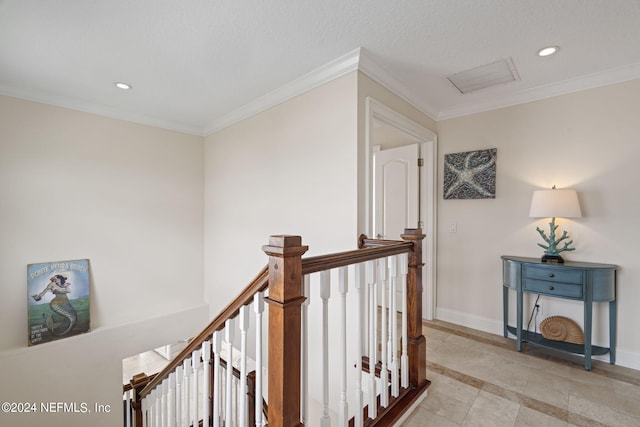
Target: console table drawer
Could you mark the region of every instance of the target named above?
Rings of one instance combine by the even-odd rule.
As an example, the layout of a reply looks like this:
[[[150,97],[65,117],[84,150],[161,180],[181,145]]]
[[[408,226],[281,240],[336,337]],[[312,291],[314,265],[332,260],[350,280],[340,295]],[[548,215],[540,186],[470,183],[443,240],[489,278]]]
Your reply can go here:
[[[528,278],[524,280],[523,287],[525,291],[567,298],[582,299],[583,295],[583,288],[582,284],[559,283],[543,280],[530,279]]]
[[[583,284],[583,272],[580,270],[562,268],[564,269],[556,269],[536,267],[531,267],[525,264],[524,269],[524,275],[526,278],[537,279],[546,281],[579,284]]]

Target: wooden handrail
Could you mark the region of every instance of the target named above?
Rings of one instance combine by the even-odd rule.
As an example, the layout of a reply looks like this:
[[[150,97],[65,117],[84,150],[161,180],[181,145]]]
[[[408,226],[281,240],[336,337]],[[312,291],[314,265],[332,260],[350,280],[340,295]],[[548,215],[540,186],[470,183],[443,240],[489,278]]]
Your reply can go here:
[[[123,393],[125,393],[128,391],[133,390],[132,382],[133,380],[132,378],[129,383],[125,384],[123,384]],[[158,374],[156,373],[152,374],[147,377],[150,381],[151,380]]]
[[[376,246],[372,246],[350,251],[312,257],[302,259],[302,272],[304,275],[326,270],[363,262],[379,258],[410,252],[413,246],[412,242],[405,242],[388,240]]]
[[[358,239],[358,247],[359,249],[375,247],[393,245],[397,244],[403,241],[399,240],[377,239],[368,238],[365,234],[361,234]]]
[[[232,318],[238,314],[241,307],[250,303],[256,293],[264,291],[268,286],[268,266],[265,266],[247,287],[229,304],[225,308],[215,319],[193,339],[189,343],[151,382],[140,392],[140,398],[144,398],[149,393],[183,362],[183,360],[189,357],[193,351],[201,347],[203,342],[207,340],[214,332],[223,328],[227,320]]]

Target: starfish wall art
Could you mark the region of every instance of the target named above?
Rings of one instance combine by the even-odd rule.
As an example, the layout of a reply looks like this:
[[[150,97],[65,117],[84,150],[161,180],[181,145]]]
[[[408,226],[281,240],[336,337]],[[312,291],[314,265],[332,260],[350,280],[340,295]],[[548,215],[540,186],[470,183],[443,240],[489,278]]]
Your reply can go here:
[[[497,148],[449,154],[445,154],[444,183],[444,199],[476,199],[495,198],[496,161]]]

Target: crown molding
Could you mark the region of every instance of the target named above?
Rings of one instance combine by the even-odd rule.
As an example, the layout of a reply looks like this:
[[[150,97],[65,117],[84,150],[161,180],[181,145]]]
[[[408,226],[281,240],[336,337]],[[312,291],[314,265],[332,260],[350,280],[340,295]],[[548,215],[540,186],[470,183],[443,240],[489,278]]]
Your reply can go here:
[[[439,121],[508,107],[589,89],[630,80],[640,78],[640,63],[630,65],[561,82],[522,91],[499,100],[478,103],[440,111],[424,100],[416,98],[414,93],[370,58],[365,49],[358,48],[297,79],[239,108],[209,123],[202,135],[209,135],[240,121],[284,102],[292,98],[353,71],[357,70],[363,73],[435,121]]]
[[[204,134],[209,135],[238,122],[275,106],[285,102],[290,99],[358,69],[359,61],[362,49],[358,48],[302,76],[269,93],[250,102],[239,108],[212,121],[206,126]]]
[[[357,70],[362,72],[418,110],[435,120],[437,116],[437,110],[422,100],[414,99],[413,93],[403,84],[379,66],[367,55],[365,49],[358,48],[263,96],[254,100],[235,110],[209,123],[205,130],[204,134],[209,135],[288,100],[292,98],[353,71]]]
[[[524,90],[498,100],[477,103],[448,109],[438,110],[423,99],[417,99],[412,91],[371,59],[365,49],[357,48],[352,51],[245,105],[208,123],[205,127],[158,119],[153,117],[126,112],[110,107],[80,100],[40,94],[33,92],[0,86],[0,95],[12,97],[141,124],[197,136],[204,137],[286,101],[292,98],[356,70],[360,71],[435,121],[445,120],[513,106],[544,99],[640,78],[640,62],[540,87]]]
[[[437,116],[438,121],[460,117],[494,110],[513,106],[558,96],[609,85],[640,78],[640,63],[637,63],[592,74],[556,83],[525,90],[499,100],[479,103],[441,111]]]
[[[39,103],[106,117],[164,129],[197,136],[204,136],[201,128],[187,125],[183,123],[162,120],[148,116],[130,113],[106,106],[78,100],[49,95],[35,94],[28,91],[22,91],[0,86],[0,95],[16,98]]]
[[[438,114],[438,110],[424,100],[416,99],[414,93],[410,90],[402,83],[377,64],[367,55],[365,50],[363,49],[360,56],[359,70],[418,110],[425,114],[433,120],[437,120]]]

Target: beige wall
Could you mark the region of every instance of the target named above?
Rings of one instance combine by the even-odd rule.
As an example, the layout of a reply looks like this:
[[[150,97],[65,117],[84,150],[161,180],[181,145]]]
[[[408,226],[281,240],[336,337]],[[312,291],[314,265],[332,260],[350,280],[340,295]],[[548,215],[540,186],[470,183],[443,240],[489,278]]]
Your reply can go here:
[[[495,200],[442,200],[438,200],[438,317],[501,334],[502,298],[500,254],[539,257],[542,250],[536,245],[542,241],[535,229],[538,225],[548,230],[547,220],[528,218],[532,190],[552,187],[573,188],[578,191],[584,218],[560,221],[561,228],[568,230],[575,243],[576,252],[566,252],[566,259],[617,264],[621,267],[618,276],[618,361],[640,369],[640,336],[637,332],[640,316],[635,306],[640,299],[640,264],[637,258],[640,229],[637,225],[637,212],[640,208],[640,192],[637,188],[640,126],[640,80],[627,82],[494,111],[438,122],[437,127],[439,138],[439,190],[443,184],[443,154],[497,147],[497,173],[496,196]],[[582,324],[581,304],[547,299],[544,315],[567,314]],[[606,304],[601,304],[596,313],[595,339],[600,345],[607,344],[606,319]],[[448,233],[449,223],[457,223],[457,233]]]
[[[318,254],[354,248],[357,240],[356,214],[357,210],[357,154],[356,81],[357,73],[353,72],[227,128],[206,138],[205,151],[205,292],[213,314],[217,312],[240,292],[268,261],[261,248],[272,234],[296,234],[303,236],[303,244],[309,245],[309,254]]]
[[[60,401],[111,404],[113,413],[83,421],[75,414],[0,416],[0,424],[16,426],[48,425],[65,426],[82,424],[113,426],[121,422],[121,358],[197,333],[209,315],[203,303],[203,200],[203,142],[201,138],[7,97],[0,97],[0,269],[3,273],[0,348],[0,401]],[[26,264],[88,258],[91,264],[91,333],[27,348]]]

